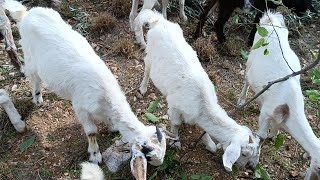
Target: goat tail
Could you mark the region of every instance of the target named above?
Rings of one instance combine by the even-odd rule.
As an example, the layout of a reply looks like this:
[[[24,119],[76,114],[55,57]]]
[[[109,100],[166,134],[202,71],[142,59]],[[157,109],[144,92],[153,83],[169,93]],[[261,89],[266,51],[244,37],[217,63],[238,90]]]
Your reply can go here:
[[[19,2],[15,0],[5,0],[5,3],[3,4],[3,8],[7,9],[10,13],[11,17],[18,23],[20,23],[27,14],[28,12],[26,7]]]
[[[84,163],[81,163],[82,168],[81,173],[81,180],[102,180],[104,179],[104,175],[103,172],[97,164],[95,164],[87,162],[82,162]]]

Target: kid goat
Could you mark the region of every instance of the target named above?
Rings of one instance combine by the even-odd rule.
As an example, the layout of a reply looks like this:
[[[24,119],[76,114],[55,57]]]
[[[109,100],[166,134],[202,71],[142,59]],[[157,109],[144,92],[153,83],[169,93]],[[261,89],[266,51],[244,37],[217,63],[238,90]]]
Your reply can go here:
[[[304,102],[300,84],[300,76],[296,76],[284,81],[273,85],[258,98],[259,106],[260,104],[259,128],[258,133],[263,139],[267,138],[269,128],[271,129],[270,138],[276,135],[280,129],[284,130],[291,134],[298,142],[309,154],[311,157],[311,164],[306,179],[311,179],[312,176],[320,178],[320,141],[313,132],[304,113]],[[269,33],[269,35],[266,39],[266,43],[270,43],[264,48],[259,48],[250,52],[247,63],[246,76],[246,81],[238,102],[240,104],[244,103],[249,86],[251,86],[254,92],[257,93],[261,90],[270,82],[290,74],[294,71],[298,71],[301,69],[300,62],[297,56],[290,47],[288,40],[288,31],[285,25],[284,19],[282,15],[278,13],[272,13],[268,11],[268,12],[264,14],[260,21],[260,26],[265,28]],[[259,41],[262,37],[257,32],[254,41],[255,42]],[[270,55],[263,55],[266,48],[268,49]]]
[[[150,160],[150,164],[159,165],[163,162],[166,147],[165,134],[159,129],[154,126],[146,126],[138,120],[132,111],[116,79],[106,65],[95,53],[85,38],[75,31],[67,24],[63,20],[57,12],[51,9],[37,7],[33,8],[29,11],[19,2],[11,0],[6,0],[5,8],[9,10],[13,18],[18,22],[18,26],[21,37],[21,43],[25,58],[25,70],[26,76],[30,78],[32,86],[33,103],[39,104],[43,102],[40,86],[41,80],[46,87],[54,92],[58,95],[72,101],[72,105],[76,115],[83,127],[89,141],[88,151],[90,154],[90,161],[97,163],[102,161],[101,154],[96,140],[97,128],[93,120],[101,121],[108,125],[109,129],[119,131],[123,137],[124,141],[132,144],[132,152],[137,152],[137,154],[133,154],[131,161],[136,161],[136,157]],[[133,167],[138,168],[144,167],[144,165]],[[141,154],[146,154],[142,158]],[[135,168],[131,171],[137,171]]]
[[[135,20],[137,34],[143,34],[142,29],[143,25],[148,24],[150,29],[147,33],[147,39],[144,76],[140,88],[142,94],[146,93],[149,79],[150,77],[153,83],[162,93],[165,96],[168,103],[168,113],[171,123],[171,131],[178,136],[178,128],[181,123],[181,117],[187,124],[195,124],[199,126],[207,133],[203,136],[203,140],[206,145],[208,150],[212,152],[216,152],[216,144],[212,141],[211,137],[215,139],[222,144],[224,150],[223,159],[223,163],[226,170],[232,171],[232,165],[237,161],[241,167],[248,163],[253,167],[258,163],[260,150],[260,138],[248,128],[240,125],[230,118],[218,103],[214,87],[208,76],[202,67],[197,57],[197,54],[185,40],[183,34],[182,30],[179,25],[168,21],[163,18],[161,14],[146,9],[141,12]]]

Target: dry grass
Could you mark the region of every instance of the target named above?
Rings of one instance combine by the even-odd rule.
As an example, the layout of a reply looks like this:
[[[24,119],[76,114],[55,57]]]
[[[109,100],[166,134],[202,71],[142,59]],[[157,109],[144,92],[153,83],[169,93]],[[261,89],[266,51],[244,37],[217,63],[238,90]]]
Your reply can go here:
[[[194,44],[194,47],[198,54],[199,58],[205,61],[209,61],[214,58],[217,54],[215,47],[212,44],[212,36],[210,35],[209,37],[205,38],[201,37],[196,40]]]
[[[132,39],[127,38],[123,38],[118,40],[114,43],[113,42],[112,49],[111,47],[112,52],[118,55],[122,55],[127,57],[128,59],[132,59],[130,58],[135,57],[135,53],[137,49],[136,49]]]
[[[111,0],[110,3],[110,10],[113,14],[116,17],[120,18],[127,17],[129,15],[131,8],[131,1],[127,0]]]
[[[241,49],[243,49],[246,42],[243,38],[236,36],[230,35],[229,39],[228,37],[227,39],[225,43],[224,42],[224,47],[230,56],[239,56],[240,54]]]
[[[109,32],[116,27],[116,25],[117,19],[111,15],[109,14],[102,14],[96,17],[92,18],[92,28],[91,26],[92,31],[97,32],[102,32],[104,31]]]

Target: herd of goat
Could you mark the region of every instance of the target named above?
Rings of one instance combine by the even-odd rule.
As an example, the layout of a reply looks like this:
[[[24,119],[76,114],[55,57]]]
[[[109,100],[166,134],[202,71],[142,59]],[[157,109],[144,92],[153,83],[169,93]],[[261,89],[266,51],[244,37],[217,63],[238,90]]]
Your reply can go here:
[[[144,59],[145,67],[144,76],[139,89],[142,94],[146,93],[150,78],[153,83],[166,99],[168,104],[168,114],[171,125],[170,131],[154,126],[145,126],[134,114],[114,75],[91,47],[87,40],[63,20],[57,11],[49,8],[35,7],[28,10],[20,2],[13,0],[5,0],[1,6],[8,10],[11,16],[17,23],[21,38],[20,42],[25,60],[23,72],[31,80],[33,103],[40,105],[43,101],[40,84],[44,83],[45,87],[71,102],[76,115],[83,127],[88,140],[89,163],[83,163],[81,179],[103,179],[104,175],[97,164],[102,162],[102,158],[96,138],[98,132],[94,120],[104,122],[110,131],[119,131],[122,136],[122,141],[129,145],[132,154],[130,162],[131,172],[136,179],[145,180],[147,172],[147,162],[157,167],[163,163],[166,150],[166,139],[174,140],[174,146],[181,147],[178,134],[179,127],[183,120],[186,124],[195,124],[207,132],[202,136],[202,140],[208,150],[213,153],[221,146],[224,151],[223,158],[223,165],[227,171],[232,171],[232,166],[236,163],[240,166],[249,165],[254,168],[259,161],[261,147],[264,139],[275,136],[279,130],[284,130],[297,140],[311,158],[311,162],[305,176],[305,180],[313,180],[320,179],[320,141],[313,132],[304,112],[304,101],[300,83],[300,76],[293,77],[283,82],[275,84],[258,98],[260,108],[259,123],[259,129],[257,133],[253,132],[250,128],[239,124],[228,115],[218,102],[214,86],[199,61],[196,53],[184,38],[182,30],[178,24],[166,20],[166,6],[169,0],[162,0],[163,9],[161,14],[151,9],[158,0],[145,0],[141,11],[137,14],[138,0],[132,0],[132,9],[129,16],[131,29],[135,32],[136,40],[145,51],[146,55]],[[201,35],[202,28],[206,19],[215,8],[219,8],[218,19],[214,24],[219,42],[225,41],[223,27],[236,7],[249,11],[254,7],[259,10],[254,21],[268,31],[267,46],[252,50],[249,55],[245,77],[245,84],[239,98],[238,104],[244,104],[249,85],[256,94],[269,82],[301,69],[300,62],[297,56],[290,47],[288,40],[288,33],[283,16],[279,13],[274,13],[267,9],[266,0],[209,0],[201,16],[195,36]],[[4,90],[0,90],[0,104],[7,113],[15,129],[19,132],[23,132],[26,125],[7,94]],[[283,0],[283,4],[290,8],[294,8],[296,13],[303,13],[308,9],[315,12],[310,0]],[[262,37],[256,30],[255,25],[249,37],[249,44],[258,42]],[[183,20],[187,20],[184,10],[184,0],[179,0],[180,8],[180,16]],[[149,26],[145,41],[143,33],[143,25]],[[276,4],[268,1],[268,7],[275,8]],[[270,55],[263,55],[267,47]]]

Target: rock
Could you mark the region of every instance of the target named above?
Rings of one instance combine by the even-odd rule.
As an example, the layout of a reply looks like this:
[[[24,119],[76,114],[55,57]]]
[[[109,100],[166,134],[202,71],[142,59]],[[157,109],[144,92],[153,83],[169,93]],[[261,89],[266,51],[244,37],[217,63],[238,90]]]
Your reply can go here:
[[[169,116],[167,115],[163,115],[161,118],[165,120],[168,120],[169,118]]]

